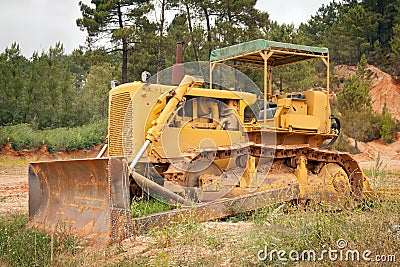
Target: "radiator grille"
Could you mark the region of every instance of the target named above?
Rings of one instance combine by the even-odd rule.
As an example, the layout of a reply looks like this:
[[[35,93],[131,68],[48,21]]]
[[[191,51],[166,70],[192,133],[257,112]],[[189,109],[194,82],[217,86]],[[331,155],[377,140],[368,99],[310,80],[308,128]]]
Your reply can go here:
[[[130,102],[130,96],[129,92],[125,92],[113,95],[111,99],[111,104],[109,122],[109,156],[123,156],[123,148],[122,133],[126,111],[128,106]]]

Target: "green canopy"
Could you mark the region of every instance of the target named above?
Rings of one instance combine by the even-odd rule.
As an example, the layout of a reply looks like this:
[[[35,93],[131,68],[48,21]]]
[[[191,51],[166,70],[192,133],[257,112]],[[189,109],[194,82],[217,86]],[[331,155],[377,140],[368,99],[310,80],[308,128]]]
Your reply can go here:
[[[231,46],[218,49],[212,51],[210,57],[210,62],[221,62],[229,60],[241,61],[258,64],[264,64],[264,60],[261,53],[269,52],[273,52],[271,56],[268,59],[268,65],[277,66],[289,64],[296,62],[314,58],[328,58],[328,49],[323,47],[316,47],[292,44],[272,41],[261,39],[250,41]]]

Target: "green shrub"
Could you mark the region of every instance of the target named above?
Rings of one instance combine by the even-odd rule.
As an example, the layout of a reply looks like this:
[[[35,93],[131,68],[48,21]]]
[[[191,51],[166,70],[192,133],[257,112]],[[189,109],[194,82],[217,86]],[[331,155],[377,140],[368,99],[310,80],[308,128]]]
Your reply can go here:
[[[94,145],[96,145],[104,141],[107,134],[107,123],[104,119],[84,126],[72,128],[60,128],[49,130],[44,131],[45,138],[45,142],[48,146],[49,151],[70,151],[80,149],[90,149]]]
[[[382,116],[382,124],[380,129],[380,133],[382,140],[386,143],[392,143],[393,141],[393,137],[397,131],[399,127],[399,123],[394,119],[392,118],[391,114],[388,110],[386,103],[385,103],[383,108],[381,118]]]
[[[369,126],[365,131],[363,138],[361,138],[361,141],[366,142],[368,142],[379,139],[381,137],[380,130],[382,126],[382,116],[379,114],[371,114],[369,120]]]
[[[93,145],[97,145],[105,140],[107,133],[107,120],[101,120],[83,126],[71,128],[59,128],[40,131],[33,129],[29,124],[20,124],[11,126],[7,126],[0,128],[0,145],[4,145],[9,141],[13,143],[13,148],[17,150],[25,149],[40,148],[42,144],[47,144],[48,149],[50,152],[63,151],[70,151],[80,149],[90,149]]]
[[[30,125],[26,124],[20,124],[16,125],[8,126],[0,128],[0,140],[1,144],[5,144],[9,141],[13,143],[13,148],[17,150],[25,149],[29,149],[37,147],[40,147],[43,142],[43,135],[40,131],[35,131]]]
[[[344,152],[348,152],[353,154],[357,153],[357,151],[355,147],[351,144],[350,143],[347,137],[342,133],[344,132],[340,132],[339,136],[332,148],[334,150],[336,150]]]

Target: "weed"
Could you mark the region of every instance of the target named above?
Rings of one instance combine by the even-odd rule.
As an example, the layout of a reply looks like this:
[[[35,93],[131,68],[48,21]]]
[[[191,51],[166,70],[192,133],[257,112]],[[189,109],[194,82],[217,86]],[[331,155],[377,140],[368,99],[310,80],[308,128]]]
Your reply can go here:
[[[386,164],[384,165],[379,152],[378,153],[377,158],[376,158],[374,166],[373,166],[368,170],[364,170],[364,173],[369,179],[373,188],[399,188],[400,186],[400,180],[397,178],[400,177],[400,173],[387,170],[387,166]]]
[[[207,237],[206,238],[206,242],[207,246],[208,246],[213,249],[220,250],[223,245],[223,239],[214,234],[215,235],[210,235]]]
[[[378,150],[378,154],[376,159],[375,162],[374,166],[370,169],[370,177],[373,178],[377,178],[385,174],[386,164],[384,167],[383,165],[383,161],[382,161],[380,156],[380,152]]]
[[[280,204],[282,205],[277,205],[265,207],[254,211],[254,213],[252,217],[253,222],[258,223],[263,223],[261,224],[267,223],[271,224],[272,223],[279,219],[283,214],[283,210],[285,206],[285,204]]]
[[[155,266],[165,267],[170,266],[169,262],[169,258],[166,253],[167,252],[161,252],[157,254],[156,253]]]

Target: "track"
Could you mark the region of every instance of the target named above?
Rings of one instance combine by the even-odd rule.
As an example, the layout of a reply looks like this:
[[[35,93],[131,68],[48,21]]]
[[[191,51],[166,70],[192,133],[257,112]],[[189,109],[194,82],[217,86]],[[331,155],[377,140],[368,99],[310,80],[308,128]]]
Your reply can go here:
[[[308,145],[289,145],[267,146],[261,144],[247,143],[245,144],[238,144],[228,147],[218,147],[214,149],[200,149],[192,152],[191,154],[193,159],[205,158],[210,160],[217,159],[221,159],[244,156],[253,156],[257,158],[268,158],[272,160],[288,160],[297,158],[303,155],[307,160],[308,164],[307,168],[314,173],[318,173],[318,172],[324,164],[331,163],[337,164],[344,169],[348,176],[354,197],[359,200],[362,196],[363,184],[366,179],[363,175],[360,167],[357,161],[353,159],[350,154],[336,151],[332,151],[309,147]]]

